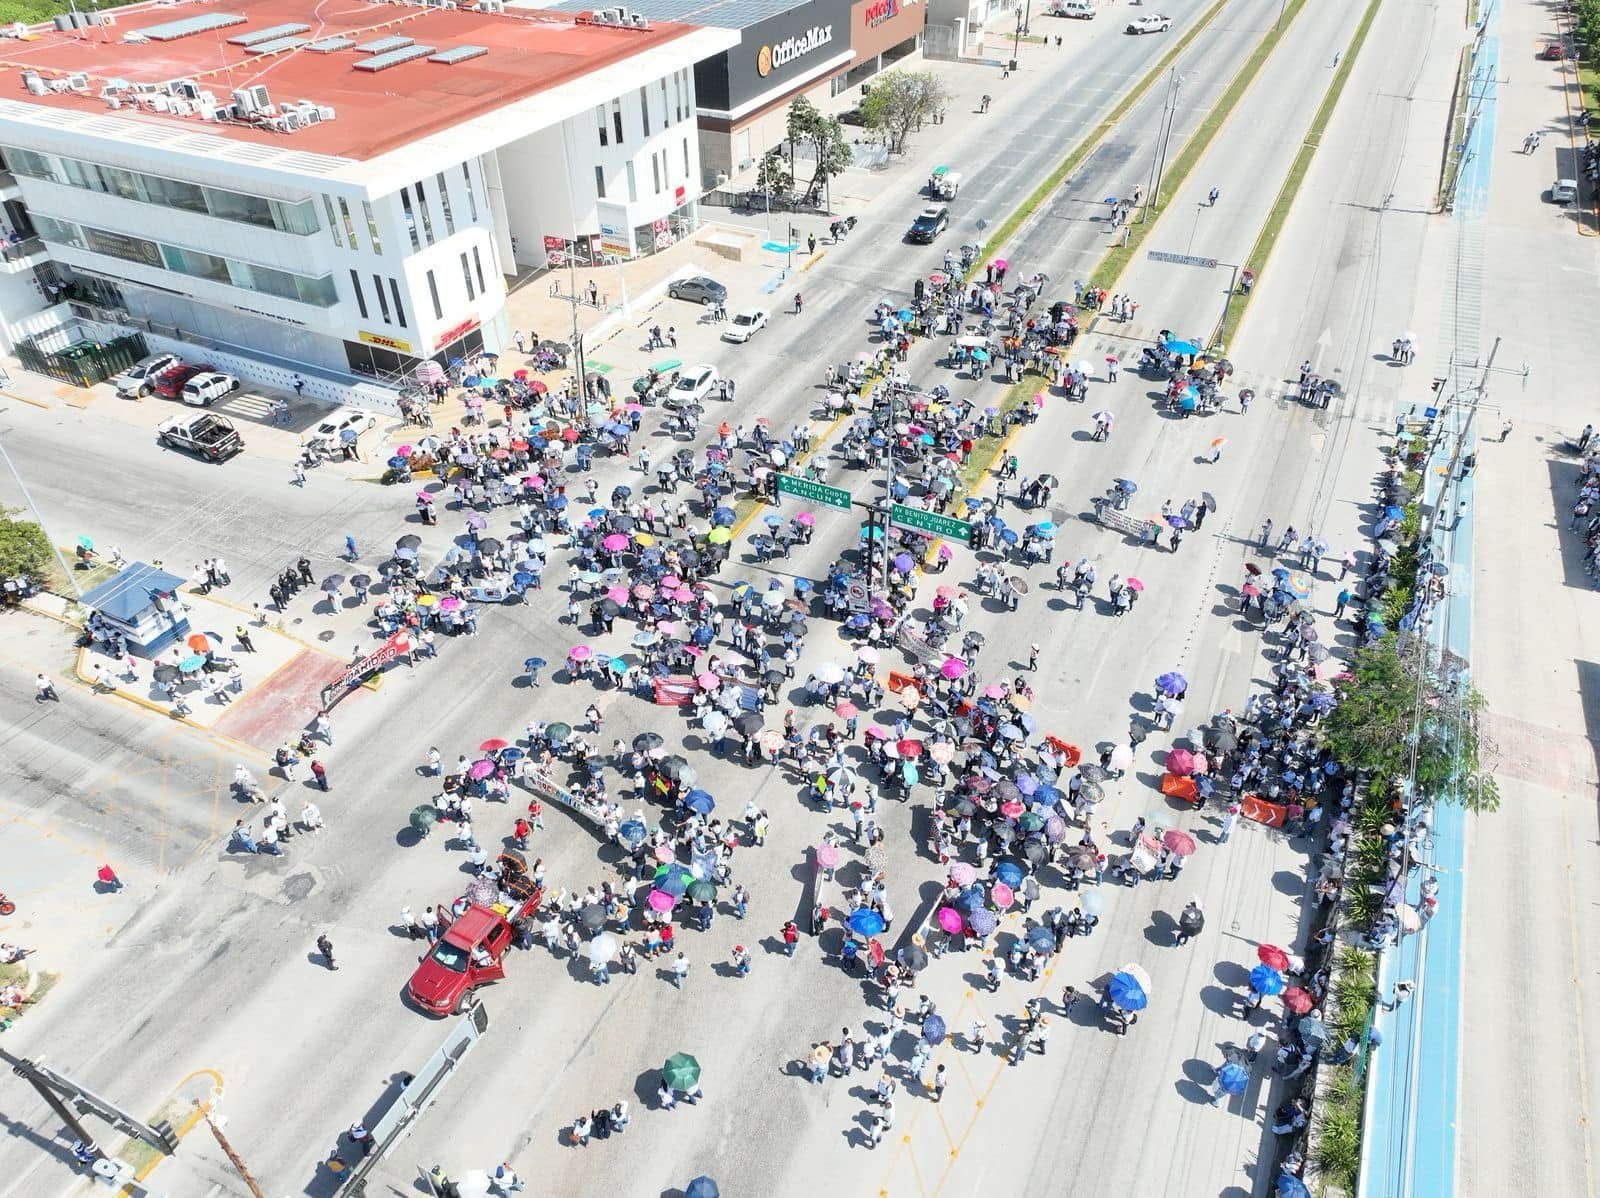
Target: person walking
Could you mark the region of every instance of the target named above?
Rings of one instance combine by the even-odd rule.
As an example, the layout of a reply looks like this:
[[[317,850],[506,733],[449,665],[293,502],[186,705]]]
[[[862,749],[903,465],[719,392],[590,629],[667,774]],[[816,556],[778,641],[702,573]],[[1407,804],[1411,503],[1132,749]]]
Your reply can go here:
[[[675,988],[680,989],[689,972],[690,962],[683,951],[679,951],[671,967],[671,975]]]
[[[243,650],[253,654],[257,652],[252,640],[247,630],[241,626],[237,626],[235,632],[236,639]]]
[[[330,790],[326,769],[319,760],[313,758],[310,763],[309,768],[317,783],[325,793]]]
[[[330,971],[335,971],[338,967],[335,962],[333,952],[333,946],[327,934],[320,934],[316,940],[316,946],[318,951],[325,959],[326,968]]]
[[[526,1187],[510,1163],[502,1161],[490,1174],[490,1191],[503,1195],[521,1191]],[[517,336],[520,343],[521,334]]]
[[[59,696],[52,682],[44,673],[40,672],[36,676],[35,686],[36,690],[36,702],[51,701],[60,702]]]
[[[937,1103],[942,1101],[942,1097],[948,1084],[946,1065],[941,1064],[936,1067],[931,1086],[933,1100]]]

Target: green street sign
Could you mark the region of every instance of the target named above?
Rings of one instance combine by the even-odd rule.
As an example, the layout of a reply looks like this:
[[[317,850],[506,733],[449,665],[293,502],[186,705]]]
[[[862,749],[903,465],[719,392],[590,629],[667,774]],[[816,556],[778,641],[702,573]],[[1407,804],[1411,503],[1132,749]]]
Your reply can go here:
[[[848,511],[851,506],[850,494],[847,490],[780,473],[777,477],[776,484],[778,493],[792,495],[797,498]]]
[[[966,541],[969,535],[969,523],[922,509],[899,504],[890,504],[890,524],[913,529],[939,536]]]

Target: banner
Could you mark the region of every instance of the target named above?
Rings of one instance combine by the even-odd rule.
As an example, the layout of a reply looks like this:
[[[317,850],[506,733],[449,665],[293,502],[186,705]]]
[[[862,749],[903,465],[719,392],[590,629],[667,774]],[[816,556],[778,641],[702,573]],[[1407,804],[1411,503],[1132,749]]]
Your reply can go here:
[[[323,707],[331,707],[346,694],[401,655],[409,653],[411,646],[409,633],[403,629],[393,634],[375,650],[354,662],[334,681],[322,689]]]
[[[1274,828],[1284,827],[1287,811],[1285,806],[1268,802],[1253,794],[1247,794],[1240,799],[1240,812],[1244,817]]]

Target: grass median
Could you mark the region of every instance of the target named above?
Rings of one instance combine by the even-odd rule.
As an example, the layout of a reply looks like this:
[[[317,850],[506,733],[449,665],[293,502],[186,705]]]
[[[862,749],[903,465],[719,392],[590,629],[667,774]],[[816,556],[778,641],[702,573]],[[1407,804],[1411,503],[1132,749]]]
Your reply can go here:
[[[1369,0],[1367,7],[1282,186],[1250,252],[1244,263],[1259,275],[1265,268],[1305,179],[1317,150],[1379,9],[1380,0]],[[1212,337],[1213,344],[1230,345],[1248,307],[1251,293],[1238,295]]]

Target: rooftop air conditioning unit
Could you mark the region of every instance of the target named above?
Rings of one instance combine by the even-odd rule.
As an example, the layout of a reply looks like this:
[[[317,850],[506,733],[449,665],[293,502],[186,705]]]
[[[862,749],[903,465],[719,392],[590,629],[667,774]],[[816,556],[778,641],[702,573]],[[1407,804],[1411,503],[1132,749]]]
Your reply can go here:
[[[307,126],[321,122],[319,107],[313,103],[303,101],[291,111],[298,117],[301,124]]]
[[[124,102],[122,98],[115,94],[103,94],[103,98],[109,109],[116,110],[121,108]]]
[[[331,106],[319,105],[318,109],[319,117],[322,121],[331,121],[335,119],[336,115],[335,109]]]
[[[240,112],[245,114],[263,112],[271,106],[268,91],[265,85],[258,84],[233,91],[232,97]]]
[[[159,90],[159,86],[154,83],[141,81],[132,84],[132,89],[135,93],[142,94],[150,94]]]
[[[291,132],[300,129],[302,122],[298,113],[292,110],[283,112],[273,120],[274,127],[280,127]]]
[[[67,78],[67,83],[70,90],[76,93],[85,94],[89,93],[88,78],[87,72],[73,72]]]
[[[5,30],[5,35],[12,38],[21,39],[25,38],[28,33],[28,25],[24,22],[18,21],[13,23]]]
[[[26,90],[31,94],[36,95],[48,94],[49,90],[48,84],[35,71],[24,71],[21,77],[21,81]]]
[[[215,121],[219,119],[220,108],[214,103],[206,102],[198,102],[196,106],[198,115],[202,121]]]
[[[631,27],[638,29],[650,29],[650,21],[644,14],[635,12],[631,16]]]
[[[176,115],[185,116],[191,115],[194,111],[194,105],[192,101],[179,97],[171,97],[169,101],[169,107],[171,112]]]
[[[200,86],[192,79],[180,79],[167,82],[166,89],[169,94],[193,100],[200,96]]]

